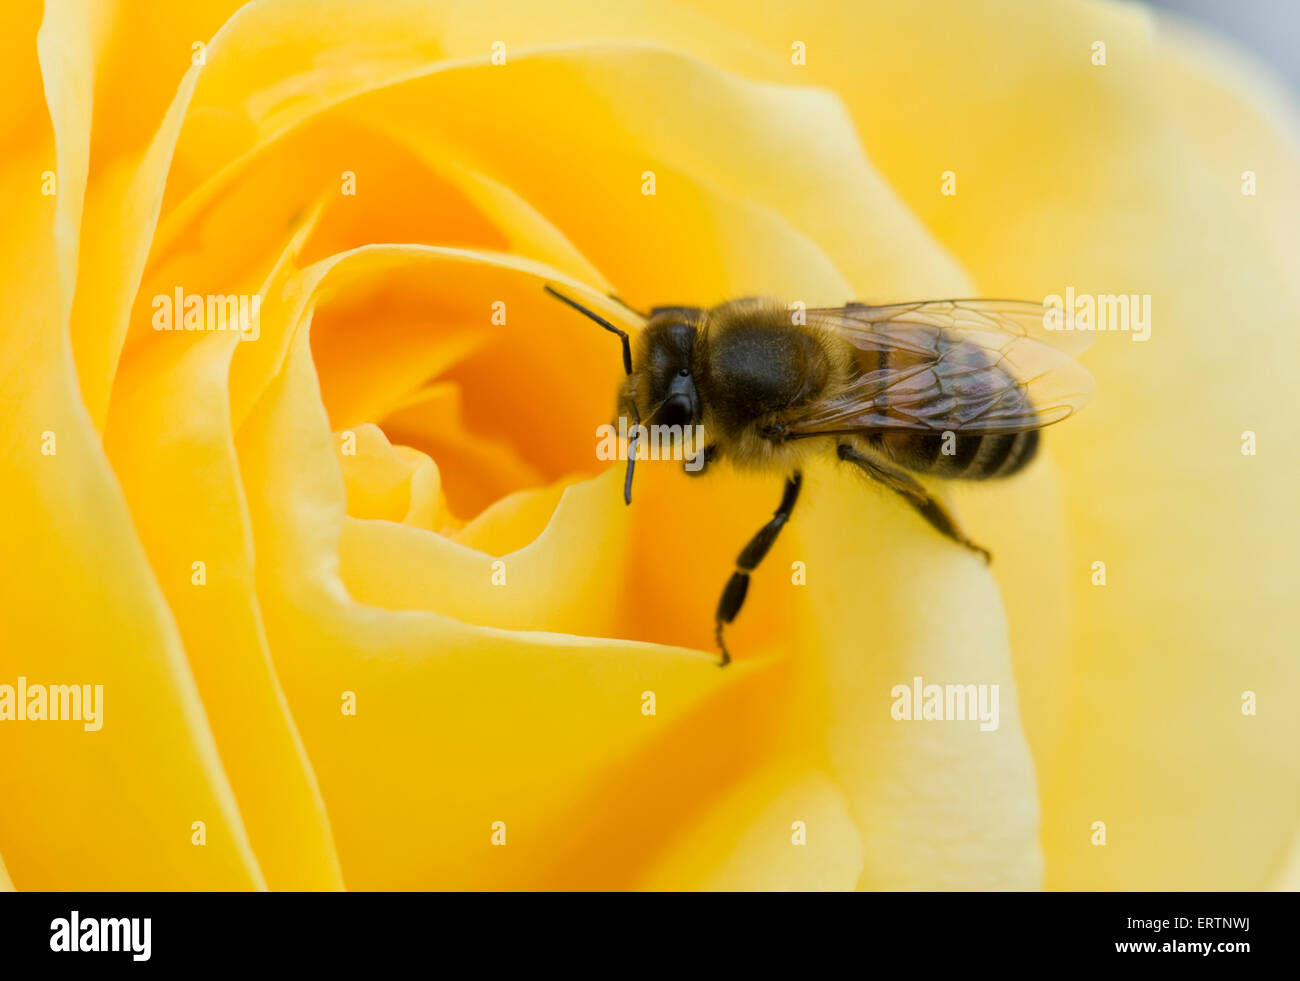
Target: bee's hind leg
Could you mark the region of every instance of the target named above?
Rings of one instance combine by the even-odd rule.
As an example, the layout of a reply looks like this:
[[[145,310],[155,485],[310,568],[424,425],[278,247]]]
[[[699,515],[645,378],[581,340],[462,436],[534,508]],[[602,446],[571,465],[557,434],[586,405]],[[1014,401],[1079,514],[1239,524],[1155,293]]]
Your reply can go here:
[[[900,495],[939,532],[981,556],[986,564],[991,563],[991,556],[989,552],[969,539],[946,508],[909,474],[885,463],[862,454],[849,444],[840,444],[837,451],[840,458],[857,466],[867,475]]]
[[[773,516],[753,537],[740,554],[736,562],[736,570],[728,581],[720,598],[715,617],[715,637],[722,656],[720,666],[726,666],[731,660],[723,638],[723,627],[734,620],[742,607],[747,593],[751,573],[768,553],[779,533],[789,519],[801,489],[802,475],[798,470],[787,479],[780,504]]]

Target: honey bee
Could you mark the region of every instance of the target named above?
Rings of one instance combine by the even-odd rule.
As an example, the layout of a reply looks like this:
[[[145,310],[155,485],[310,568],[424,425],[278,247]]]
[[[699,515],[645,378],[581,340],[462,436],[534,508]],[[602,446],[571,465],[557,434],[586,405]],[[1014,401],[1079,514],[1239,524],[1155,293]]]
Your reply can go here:
[[[703,426],[705,465],[724,459],[739,468],[786,474],[780,505],[741,551],[716,608],[715,635],[724,667],[731,659],[722,633],[742,609],[751,576],[791,517],[802,486],[801,463],[812,452],[830,453],[901,496],[938,532],[990,562],[990,554],[966,535],[950,512],[915,476],[972,480],[1003,478],[1021,471],[1036,456],[1041,428],[1067,418],[1084,405],[1095,387],[1090,374],[1072,357],[1086,345],[1089,334],[1045,328],[1041,303],[1002,300],[945,300],[793,310],[776,300],[752,298],[729,301],[713,307],[669,306],[652,309],[633,345],[629,333],[548,285],[546,291],[621,338],[626,376],[618,393],[618,407],[637,425]],[[628,452],[624,496],[629,505],[637,447]]]

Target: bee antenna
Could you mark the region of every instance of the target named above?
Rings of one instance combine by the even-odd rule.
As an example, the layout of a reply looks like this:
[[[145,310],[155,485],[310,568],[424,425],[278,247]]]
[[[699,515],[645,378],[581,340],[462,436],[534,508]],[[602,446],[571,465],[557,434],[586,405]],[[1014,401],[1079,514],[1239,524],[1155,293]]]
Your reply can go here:
[[[549,285],[544,285],[545,291],[597,323],[605,329],[615,334],[620,338],[622,343],[624,368],[627,375],[632,375],[632,359],[629,335],[591,310],[583,306],[574,300],[558,292]]]

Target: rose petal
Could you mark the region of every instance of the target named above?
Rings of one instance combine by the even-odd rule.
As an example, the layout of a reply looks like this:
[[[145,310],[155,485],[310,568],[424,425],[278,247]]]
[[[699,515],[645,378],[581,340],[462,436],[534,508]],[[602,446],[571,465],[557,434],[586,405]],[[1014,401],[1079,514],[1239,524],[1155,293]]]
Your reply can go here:
[[[862,843],[841,790],[826,774],[813,771],[790,777],[797,765],[773,766],[737,787],[703,814],[698,822],[657,861],[647,878],[637,887],[652,890],[699,889],[713,891],[759,890],[772,891],[848,890],[854,888],[862,867]],[[794,843],[799,830],[804,834],[803,843]]]
[[[806,563],[807,587],[798,588],[808,612],[800,631],[809,654],[818,653],[823,666],[816,695],[824,701],[830,761],[863,837],[865,863],[860,886],[883,889],[1022,889],[1039,887],[1043,868],[1036,838],[1038,817],[1034,771],[1018,716],[1015,682],[997,586],[980,560],[936,534],[907,505],[851,473],[832,473],[833,464],[819,469],[809,481],[807,509],[797,529],[796,558]],[[984,732],[972,721],[898,721],[891,716],[894,685],[911,687],[918,676],[929,684],[998,686],[998,729]],[[836,611],[853,609],[853,619]]]
[[[134,516],[135,523],[181,635],[253,845],[270,887],[296,889],[339,888],[342,880],[316,782],[273,669],[254,590],[254,555],[233,443],[228,390],[229,363],[236,348],[245,343],[238,332],[181,332],[167,332],[141,355],[123,365],[103,440]],[[306,225],[289,245],[281,264],[288,267],[311,227]],[[195,586],[194,562],[203,562],[203,585]]]
[[[45,129],[29,153],[14,155],[0,173],[0,198],[6,201],[9,232],[0,245],[0,300],[19,329],[0,333],[4,443],[12,449],[0,457],[0,535],[23,561],[0,564],[0,585],[7,598],[5,643],[0,644],[0,675],[9,683],[23,675],[33,683],[103,685],[103,727],[95,733],[68,723],[0,727],[0,781],[9,789],[0,816],[0,845],[17,880],[30,889],[250,888],[264,884],[220,762],[170,614],[133,529],[122,496],[79,398],[66,337],[66,304],[56,288],[70,264],[66,221],[59,224],[62,241],[55,243],[55,199],[36,194],[34,182],[54,158],[50,132]],[[89,134],[76,123],[85,117],[70,109],[53,121],[64,159],[83,157]],[[191,845],[192,821],[206,822],[206,847]],[[58,208],[77,195],[74,166],[72,184],[61,189]],[[55,454],[42,455],[43,433],[55,435]],[[72,95],[55,103],[70,107]]]
[[[310,366],[305,333],[295,342],[285,373],[274,381],[239,434],[240,456],[257,543],[259,587],[271,648],[322,782],[348,884],[357,888],[535,883],[573,834],[568,805],[586,785],[656,731],[640,710],[642,690],[656,690],[668,722],[720,686],[740,683],[701,667],[698,657],[637,645],[598,644],[573,638],[472,629],[430,614],[388,613],[351,602],[337,579],[335,549],[342,515],[342,487]],[[514,848],[492,850],[492,821],[506,821]],[[357,715],[343,714],[340,701],[348,690],[357,696]],[[385,815],[386,834],[374,835],[375,810]]]
[[[437,466],[427,456],[405,447],[393,447],[378,427],[368,424],[356,427],[356,453],[344,453],[340,442],[338,458],[345,480],[348,516],[357,518],[398,522],[432,530],[439,497]]]
[[[1300,743],[1300,717],[1262,707],[1289,703],[1300,688],[1300,665],[1276,653],[1286,649],[1297,527],[1285,521],[1300,462],[1276,450],[1241,456],[1240,433],[1256,429],[1263,447],[1294,445],[1298,434],[1286,372],[1297,359],[1297,161],[1295,108],[1204,40],[1194,46],[1138,6],[965,4],[961,16],[941,4],[839,5],[823,18],[802,18],[778,1],[693,0],[721,23],[743,23],[746,35],[767,51],[788,51],[793,38],[807,43],[807,66],[783,64],[766,78],[828,85],[843,96],[875,164],[989,295],[1040,296],[1064,291],[1151,294],[1155,325],[1148,345],[1119,334],[1100,337],[1083,359],[1100,383],[1095,405],[1048,437],[1066,489],[1072,560],[1069,603],[1012,588],[998,564],[1015,636],[1042,638],[1015,648],[1032,740],[1043,774],[1049,884],[1059,888],[1253,889],[1269,883],[1300,819],[1300,772],[1287,748]],[[1040,668],[1064,605],[1074,625],[1068,673]],[[1247,688],[1259,695],[1260,716],[1242,716],[1240,697]],[[1091,586],[1091,562],[1107,561],[1111,585]],[[1241,194],[1242,170],[1260,174],[1259,196]],[[1090,844],[1097,819],[1112,829],[1105,849]],[[958,174],[957,196],[937,193],[945,170]],[[1109,46],[1106,66],[1091,64],[1091,45],[1101,39]],[[1007,510],[1007,533],[1018,532],[1022,514]],[[916,37],[925,37],[924,60],[918,65]]]

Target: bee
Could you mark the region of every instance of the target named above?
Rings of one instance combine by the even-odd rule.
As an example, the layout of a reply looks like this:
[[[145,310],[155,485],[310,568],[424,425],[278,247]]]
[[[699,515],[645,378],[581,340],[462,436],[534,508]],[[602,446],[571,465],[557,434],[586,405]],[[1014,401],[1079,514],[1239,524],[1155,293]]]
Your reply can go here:
[[[716,608],[715,635],[723,667],[731,661],[723,632],[743,607],[751,576],[790,519],[801,490],[803,461],[812,453],[829,453],[904,499],[936,531],[989,562],[990,554],[966,535],[950,511],[916,477],[977,480],[1006,478],[1024,469],[1036,455],[1042,428],[1067,418],[1084,405],[1095,387],[1091,376],[1074,358],[1090,337],[1084,332],[1046,329],[1041,304],[1024,301],[969,299],[805,309],[762,298],[737,299],[713,307],[667,306],[652,309],[633,345],[630,334],[547,284],[547,292],[621,338],[625,376],[618,393],[618,412],[631,416],[633,434],[643,425],[701,426],[705,436],[702,469],[722,459],[739,468],[786,475],[782,496],[774,515],[742,549]],[[628,454],[623,496],[629,505],[637,450],[634,435]]]

